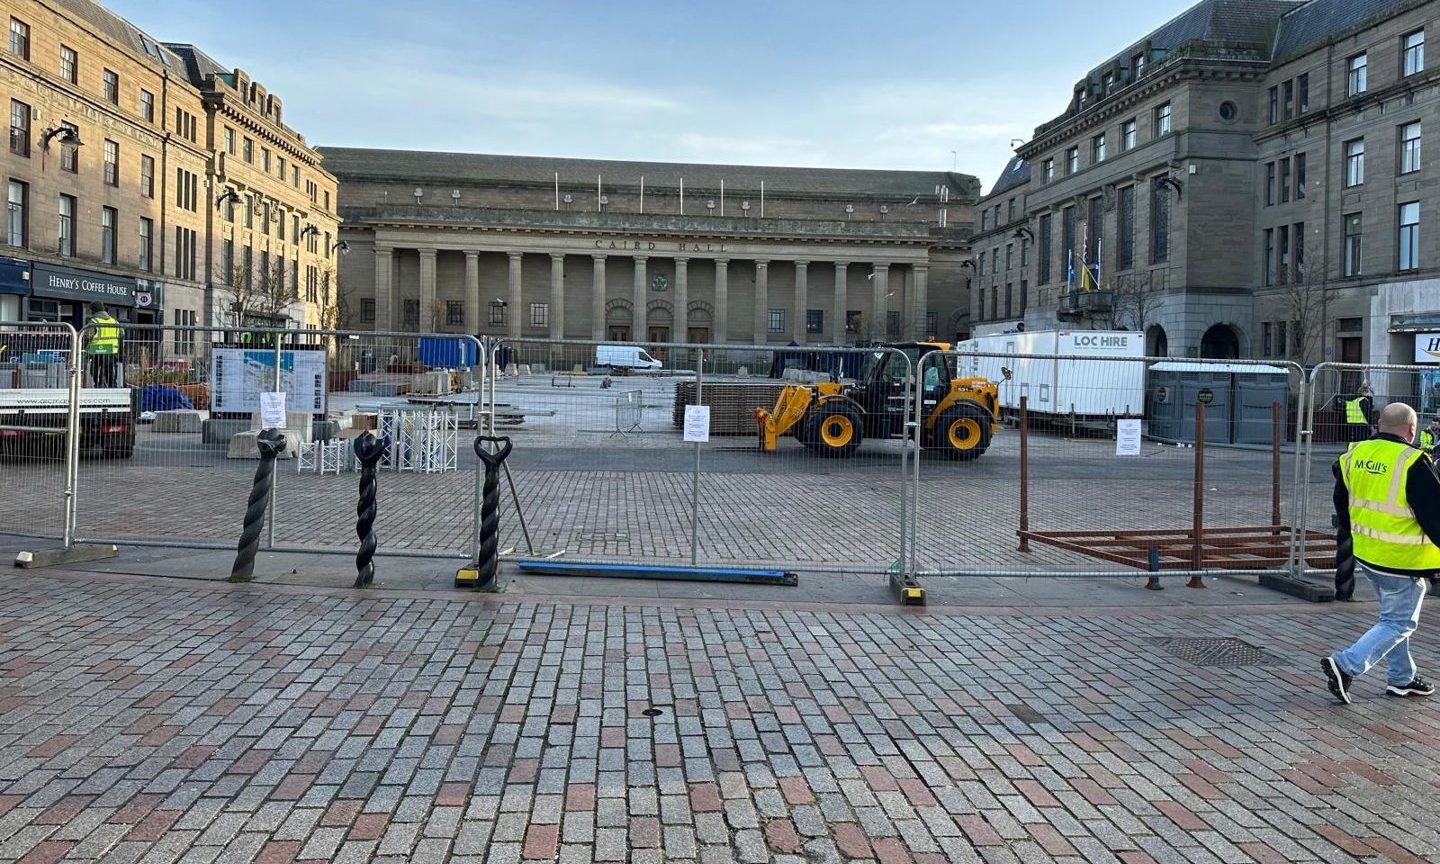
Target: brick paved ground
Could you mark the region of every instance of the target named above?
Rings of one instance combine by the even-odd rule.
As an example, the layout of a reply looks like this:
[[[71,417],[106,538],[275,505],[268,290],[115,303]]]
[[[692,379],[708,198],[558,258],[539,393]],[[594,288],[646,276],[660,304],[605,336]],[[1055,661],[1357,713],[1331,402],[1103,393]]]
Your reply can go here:
[[[912,616],[885,612],[541,604],[527,601],[176,583],[131,577],[11,575],[0,609],[0,860],[339,861],[1004,862],[1435,861],[1440,849],[1433,809],[1440,758],[1440,703],[1380,699],[1377,680],[1364,681],[1356,706],[1334,706],[1319,684],[1314,655],[1368,623],[1368,606],[1194,609],[1125,615],[1096,610]],[[1230,635],[1268,650],[1269,663],[1224,669],[1193,664],[1164,651],[1156,638]],[[1424,637],[1416,647],[1422,666],[1433,670],[1440,655]]]

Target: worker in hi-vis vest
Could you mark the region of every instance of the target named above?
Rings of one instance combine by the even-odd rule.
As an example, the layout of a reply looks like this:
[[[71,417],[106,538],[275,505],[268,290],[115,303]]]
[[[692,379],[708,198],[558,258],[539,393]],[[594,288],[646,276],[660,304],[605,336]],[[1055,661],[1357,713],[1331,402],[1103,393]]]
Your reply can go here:
[[[1420,432],[1419,446],[1433,457],[1437,446],[1440,445],[1440,417],[1436,417],[1431,420],[1428,428]]]
[[[1355,397],[1345,402],[1346,424],[1353,426],[1362,426],[1368,429],[1374,425],[1373,391],[1367,381],[1361,385]]]
[[[1415,446],[1417,415],[1412,407],[1398,402],[1387,405],[1379,416],[1377,436],[1351,445],[1335,466],[1336,482],[1333,497],[1338,522],[1349,529],[1357,569],[1368,576],[1379,598],[1379,622],[1349,648],[1321,659],[1330,691],[1343,703],[1351,703],[1351,681],[1384,660],[1387,666],[1387,695],[1399,697],[1430,696],[1435,688],[1419,676],[1408,644],[1417,627],[1421,604],[1429,582],[1440,570],[1440,481],[1430,456]]]
[[[86,323],[90,333],[86,344],[87,362],[92,386],[98,388],[117,388],[117,371],[121,347],[121,327],[119,322],[108,313],[102,303],[94,301],[89,304],[90,320]]]

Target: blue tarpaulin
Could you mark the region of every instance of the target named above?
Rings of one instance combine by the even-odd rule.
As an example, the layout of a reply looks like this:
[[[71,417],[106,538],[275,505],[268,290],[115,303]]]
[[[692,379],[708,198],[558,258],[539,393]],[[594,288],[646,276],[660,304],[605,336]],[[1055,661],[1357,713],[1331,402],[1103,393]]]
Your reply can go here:
[[[141,396],[141,411],[154,411],[188,409],[193,409],[193,405],[185,394],[176,388],[164,385],[152,384],[144,387]]]

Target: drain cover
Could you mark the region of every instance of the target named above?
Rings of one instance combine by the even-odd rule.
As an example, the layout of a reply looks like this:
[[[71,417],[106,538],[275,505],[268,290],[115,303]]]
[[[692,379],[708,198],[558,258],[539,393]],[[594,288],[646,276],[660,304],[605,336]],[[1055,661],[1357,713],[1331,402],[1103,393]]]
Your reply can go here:
[[[1236,638],[1193,638],[1163,637],[1149,640],[1170,654],[1195,665],[1214,668],[1233,668],[1238,667],[1276,665],[1282,662],[1282,658]]]
[[[1042,714],[1027,705],[1021,704],[1007,704],[1006,707],[1017,719],[1029,725],[1034,725],[1047,722]]]

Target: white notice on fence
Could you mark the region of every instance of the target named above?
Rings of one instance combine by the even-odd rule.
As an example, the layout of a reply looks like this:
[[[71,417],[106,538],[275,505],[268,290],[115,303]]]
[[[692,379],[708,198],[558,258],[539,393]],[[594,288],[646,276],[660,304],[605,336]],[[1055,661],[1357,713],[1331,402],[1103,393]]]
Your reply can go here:
[[[683,440],[687,442],[708,443],[710,436],[710,406],[688,405],[685,407],[684,424],[684,433]]]
[[[1141,421],[1137,419],[1122,419],[1117,421],[1116,456],[1137,456],[1141,454]]]
[[[259,397],[262,429],[286,429],[286,394],[282,392],[260,392]]]

